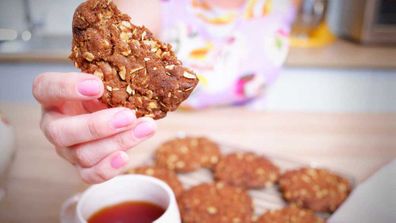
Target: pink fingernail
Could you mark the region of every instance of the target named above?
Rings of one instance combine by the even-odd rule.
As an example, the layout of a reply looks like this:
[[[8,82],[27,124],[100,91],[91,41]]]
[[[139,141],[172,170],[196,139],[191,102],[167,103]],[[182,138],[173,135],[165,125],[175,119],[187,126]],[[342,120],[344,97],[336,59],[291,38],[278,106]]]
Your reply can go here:
[[[138,138],[144,138],[148,136],[153,134],[156,128],[156,126],[154,122],[152,121],[145,121],[140,123],[135,127],[134,132],[134,136]]]
[[[111,160],[111,165],[114,169],[118,169],[126,165],[128,160],[129,160],[129,156],[124,152],[121,152]]]
[[[134,113],[130,110],[124,110],[115,114],[113,120],[112,119],[112,123],[115,129],[116,128],[123,128],[128,126],[132,124],[135,119],[135,117]]]
[[[96,80],[90,79],[92,80],[85,80],[79,83],[78,85],[78,89],[79,93],[85,96],[95,96],[99,94],[100,94],[101,88],[100,90],[101,86],[100,83]]]

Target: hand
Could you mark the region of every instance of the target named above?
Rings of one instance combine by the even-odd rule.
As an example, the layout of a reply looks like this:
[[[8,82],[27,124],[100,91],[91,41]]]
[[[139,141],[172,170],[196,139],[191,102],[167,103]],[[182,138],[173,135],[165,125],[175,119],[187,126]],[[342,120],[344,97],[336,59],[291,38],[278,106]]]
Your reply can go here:
[[[43,112],[40,126],[46,137],[55,147],[57,153],[77,167],[80,175],[85,182],[90,183],[98,183],[109,179],[123,172],[129,158],[126,151],[146,139],[153,135],[156,129],[156,124],[152,118],[136,118],[134,111],[126,108],[116,108],[106,109],[106,106],[97,100],[103,93],[104,89],[102,81],[96,77],[92,75],[80,73],[45,73],[40,75],[34,80],[33,87],[33,95],[42,106]]]

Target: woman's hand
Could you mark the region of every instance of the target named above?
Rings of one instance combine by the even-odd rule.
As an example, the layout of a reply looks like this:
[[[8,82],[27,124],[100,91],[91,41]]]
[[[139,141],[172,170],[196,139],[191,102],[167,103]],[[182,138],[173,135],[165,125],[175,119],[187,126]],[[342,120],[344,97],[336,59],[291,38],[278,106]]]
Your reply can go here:
[[[106,109],[106,106],[97,100],[104,93],[103,81],[92,75],[80,73],[45,73],[38,76],[33,83],[33,95],[43,107],[43,112],[40,126],[46,137],[55,147],[58,154],[76,166],[83,180],[88,183],[99,183],[114,177],[123,172],[129,158],[126,151],[146,139],[153,135],[156,129],[156,124],[152,118],[136,118],[134,111],[126,108],[116,108]]]

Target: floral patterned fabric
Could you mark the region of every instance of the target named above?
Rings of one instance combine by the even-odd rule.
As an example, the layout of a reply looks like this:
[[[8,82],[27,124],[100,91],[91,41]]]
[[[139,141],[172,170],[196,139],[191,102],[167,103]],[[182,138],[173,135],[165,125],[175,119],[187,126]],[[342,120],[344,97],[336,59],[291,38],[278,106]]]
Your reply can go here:
[[[288,36],[294,10],[292,0],[247,0],[242,7],[234,10],[226,10],[212,7],[204,0],[163,0],[162,5],[163,10],[162,21],[162,39],[172,44],[178,56],[186,66],[191,67],[199,76],[200,84],[186,103],[187,107],[199,108],[218,105],[242,104],[252,100],[263,94],[265,87],[271,84],[276,77],[280,68],[284,62],[288,51]]]

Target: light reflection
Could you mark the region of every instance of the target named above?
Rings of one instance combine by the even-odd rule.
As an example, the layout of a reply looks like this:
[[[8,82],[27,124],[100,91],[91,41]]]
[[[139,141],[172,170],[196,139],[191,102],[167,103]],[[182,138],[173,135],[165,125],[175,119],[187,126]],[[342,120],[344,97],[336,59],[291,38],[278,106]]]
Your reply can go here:
[[[24,31],[23,31],[21,35],[22,39],[22,40],[27,41],[29,41],[31,39],[32,35],[32,33],[30,31],[26,30]]]

